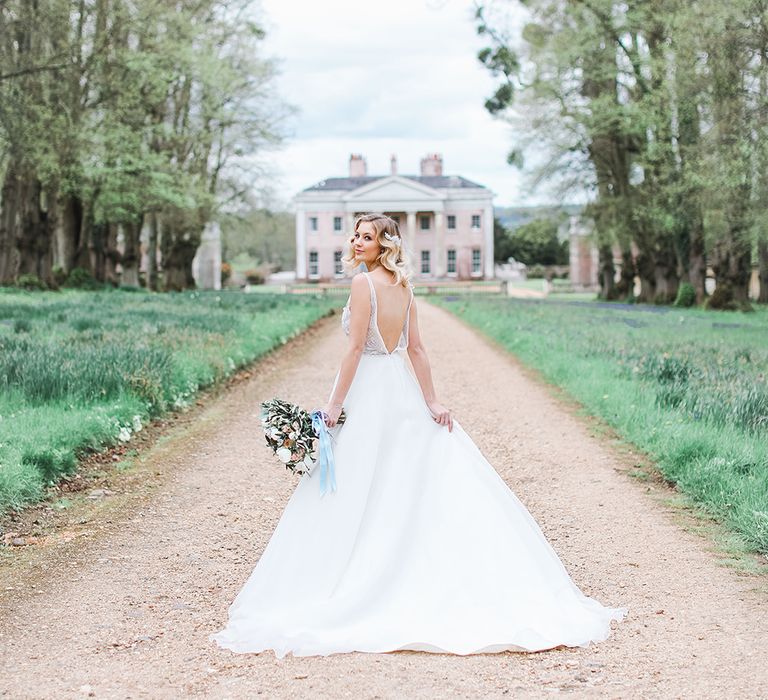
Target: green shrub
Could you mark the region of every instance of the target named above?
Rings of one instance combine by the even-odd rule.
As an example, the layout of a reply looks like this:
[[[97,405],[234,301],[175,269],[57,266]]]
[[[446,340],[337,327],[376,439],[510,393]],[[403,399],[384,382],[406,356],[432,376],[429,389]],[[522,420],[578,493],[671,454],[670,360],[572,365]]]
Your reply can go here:
[[[684,282],[679,285],[677,296],[674,302],[675,307],[682,307],[686,308],[691,307],[696,303],[696,293],[693,285],[687,282]]]
[[[67,277],[66,282],[62,285],[71,288],[91,290],[101,289],[103,285],[95,279],[89,271],[79,267],[77,267],[72,269]]]
[[[60,266],[54,266],[52,269],[52,277],[53,281],[57,287],[61,287],[65,283],[67,278],[67,274],[65,270]]]
[[[246,281],[252,285],[257,285],[264,284],[265,280],[264,274],[259,270],[254,269],[250,269],[245,272]]]
[[[653,300],[654,305],[667,305],[674,302],[673,297],[667,292],[662,292],[660,291],[655,293]]]
[[[19,275],[16,281],[16,286],[30,291],[37,290],[47,290],[47,285],[37,275],[30,273]]]
[[[227,262],[223,262],[221,265],[221,284],[225,286],[232,275],[232,268],[231,264]]]
[[[740,311],[752,311],[751,303],[740,301],[735,298],[731,285],[726,282],[718,283],[713,293],[707,300],[705,304],[705,308],[715,310]]]

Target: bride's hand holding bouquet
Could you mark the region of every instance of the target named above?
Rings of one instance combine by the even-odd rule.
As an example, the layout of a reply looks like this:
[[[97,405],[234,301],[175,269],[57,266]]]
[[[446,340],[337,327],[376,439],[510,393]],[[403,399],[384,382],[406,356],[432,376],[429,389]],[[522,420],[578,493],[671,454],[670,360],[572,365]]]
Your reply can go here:
[[[342,404],[336,404],[328,403],[324,409],[326,426],[330,428],[335,426],[339,422],[339,418],[343,410]]]

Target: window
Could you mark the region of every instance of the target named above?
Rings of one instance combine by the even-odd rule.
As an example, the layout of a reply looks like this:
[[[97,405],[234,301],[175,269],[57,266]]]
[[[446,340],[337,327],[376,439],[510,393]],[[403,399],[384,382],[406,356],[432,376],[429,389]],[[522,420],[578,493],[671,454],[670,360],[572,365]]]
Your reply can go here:
[[[456,249],[447,249],[447,274],[456,274]]]
[[[481,225],[481,219],[480,215],[475,214],[477,215],[472,215],[472,223],[471,225],[473,229],[479,229]]]
[[[430,274],[430,250],[421,250],[421,274]]]
[[[482,272],[481,265],[481,250],[478,248],[472,248],[472,274],[478,274]]]
[[[400,223],[400,216],[395,214],[387,215],[398,224],[399,227]]]
[[[309,251],[309,278],[315,278],[319,276],[318,251],[314,250]]]
[[[342,217],[338,216],[335,216],[333,220],[333,228],[334,232],[341,232],[342,230]]]
[[[420,229],[423,230],[429,230],[430,228],[430,216],[428,215],[421,215],[420,218]]]
[[[456,216],[454,215],[448,215],[447,218],[447,229],[451,230],[455,230],[456,228]]]
[[[309,217],[309,225],[310,231],[316,232],[318,229],[318,217],[312,216],[314,217]]]
[[[343,276],[342,253],[341,249],[334,251],[334,274],[337,276]]]

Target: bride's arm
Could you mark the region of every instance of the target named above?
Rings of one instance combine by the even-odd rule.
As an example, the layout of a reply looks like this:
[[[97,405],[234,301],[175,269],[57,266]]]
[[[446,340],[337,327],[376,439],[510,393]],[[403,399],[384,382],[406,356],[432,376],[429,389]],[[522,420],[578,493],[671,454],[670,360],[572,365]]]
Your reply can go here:
[[[358,274],[352,279],[351,286],[350,315],[350,329],[348,347],[342,359],[337,382],[325,410],[329,417],[325,423],[332,428],[336,423],[341,412],[343,404],[356,372],[365,346],[371,312],[370,287],[362,274]]]
[[[426,403],[436,422],[441,425],[446,425],[452,432],[453,420],[450,411],[437,400],[432,378],[430,365],[425,348],[421,339],[418,323],[418,318],[415,298],[411,305],[408,333],[408,354]]]

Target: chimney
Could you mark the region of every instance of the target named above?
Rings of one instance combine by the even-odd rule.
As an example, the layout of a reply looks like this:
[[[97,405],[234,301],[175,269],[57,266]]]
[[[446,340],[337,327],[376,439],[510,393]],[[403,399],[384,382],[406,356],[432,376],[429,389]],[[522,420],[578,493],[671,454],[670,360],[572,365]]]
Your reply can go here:
[[[443,173],[443,168],[442,155],[437,153],[429,154],[421,160],[421,176],[441,176]]]
[[[349,161],[349,177],[363,177],[367,175],[367,166],[365,160],[361,154],[351,154]]]
[[[397,175],[397,158],[395,154],[391,154],[391,175]]]

